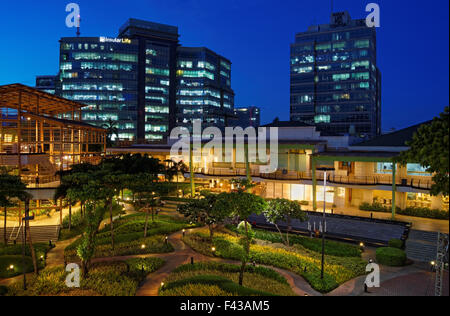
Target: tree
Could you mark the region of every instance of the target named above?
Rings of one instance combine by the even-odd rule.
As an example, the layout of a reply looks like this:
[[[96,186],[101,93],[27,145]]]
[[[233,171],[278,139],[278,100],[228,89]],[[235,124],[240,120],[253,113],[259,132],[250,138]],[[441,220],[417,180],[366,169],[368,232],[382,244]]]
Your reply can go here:
[[[397,161],[404,165],[410,162],[420,163],[421,166],[428,168],[427,171],[434,174],[433,179],[434,183],[431,188],[431,194],[437,196],[440,194],[447,196],[449,195],[449,107],[446,107],[444,111],[440,116],[435,118],[431,123],[422,125],[414,135],[412,140],[406,144],[411,148],[400,155]]]
[[[226,194],[215,195],[207,192],[202,192],[203,198],[196,200],[192,200],[186,204],[178,206],[178,212],[182,214],[194,222],[202,223],[208,226],[210,235],[211,242],[213,240],[214,232],[217,225],[221,223],[231,215]]]
[[[179,185],[179,177],[180,173],[184,175],[186,173],[190,170],[189,169],[183,161],[177,162],[176,162],[172,160],[167,160],[166,163],[168,163],[168,167],[166,169],[166,174],[170,182],[175,176],[176,178],[177,188],[177,192],[179,188],[178,183]]]
[[[20,177],[2,173],[0,176],[0,207],[4,207],[4,235],[3,237],[5,245],[7,244],[7,235],[6,231],[7,221],[7,208],[16,205],[16,200],[25,201],[30,197],[26,190],[26,185],[21,181]]]
[[[103,124],[102,127],[107,130],[107,136],[108,146],[110,147],[112,144],[112,136],[114,136],[115,135],[117,139],[119,136],[119,131],[117,126],[118,126],[117,122],[112,120],[113,119],[110,119],[106,122],[108,123]]]
[[[275,226],[279,232],[283,242],[286,246],[290,246],[289,238],[289,234],[292,229],[292,220],[296,219],[303,222],[307,220],[307,216],[305,212],[303,212],[299,203],[285,199],[276,199],[268,202],[267,208],[263,212],[266,220]],[[286,238],[282,233],[279,227],[279,224],[284,221],[287,225]]]
[[[102,191],[103,183],[96,178],[98,171],[92,170],[85,172],[80,172],[69,175],[66,180],[74,185],[67,190],[67,196],[70,200],[77,201],[81,200],[86,202],[85,213],[86,227],[83,235],[81,244],[77,247],[77,253],[82,262],[83,276],[87,277],[89,272],[91,261],[95,251],[95,240],[100,224],[103,219],[105,211],[105,207],[99,203],[105,199],[104,191]]]
[[[241,233],[242,233],[241,243],[244,249],[244,254],[241,259],[242,262],[239,279],[239,284],[242,285],[244,276],[245,269],[250,257],[250,250],[252,239],[253,240],[251,227],[247,220],[252,214],[259,215],[268,207],[266,201],[262,198],[253,194],[248,193],[243,191],[247,188],[243,187],[236,192],[226,194],[222,201],[223,205],[226,205],[232,215],[238,216],[243,221]]]

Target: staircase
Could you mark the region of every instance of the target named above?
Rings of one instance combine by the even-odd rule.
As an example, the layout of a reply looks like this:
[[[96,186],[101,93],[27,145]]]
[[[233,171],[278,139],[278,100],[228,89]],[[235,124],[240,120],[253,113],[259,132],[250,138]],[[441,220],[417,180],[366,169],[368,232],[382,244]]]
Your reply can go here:
[[[423,231],[411,230],[409,236],[408,240],[406,242],[406,252],[409,259],[420,262],[430,262],[436,260],[437,252],[438,232],[427,232]]]
[[[33,243],[47,243],[51,240],[52,242],[56,242],[59,237],[60,227],[58,224],[53,226],[30,226],[31,235]],[[6,231],[9,245],[14,243],[14,242],[18,243],[18,244],[22,242],[23,232],[23,226],[17,227],[7,227]],[[3,243],[4,228],[0,228],[0,242]]]

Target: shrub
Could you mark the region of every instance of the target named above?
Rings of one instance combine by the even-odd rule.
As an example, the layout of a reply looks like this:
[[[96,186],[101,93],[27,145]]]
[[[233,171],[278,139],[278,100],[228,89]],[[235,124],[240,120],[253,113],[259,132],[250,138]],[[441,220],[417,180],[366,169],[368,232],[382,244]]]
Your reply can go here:
[[[354,245],[338,242],[326,240],[325,249],[325,254],[334,256],[343,257],[361,257],[361,252],[360,248]],[[318,239],[314,239],[308,238],[298,235],[291,235],[289,238],[291,243],[295,245],[300,245],[305,248],[309,250],[313,251],[317,253],[321,253],[322,249],[322,241]],[[279,233],[262,230],[255,229],[255,238],[261,240],[268,241],[274,243],[283,243]],[[237,229],[233,226],[230,225],[226,227],[234,232],[237,232]]]
[[[435,209],[433,210],[426,208],[410,207],[403,210],[397,207],[395,212],[399,215],[426,218],[444,220],[449,220],[449,212],[444,210],[439,210]],[[359,208],[361,211],[378,212],[391,213],[392,209],[384,206],[377,202],[372,204],[366,203],[362,203]]]
[[[250,262],[254,261],[259,264],[277,267],[283,269],[289,270],[305,278],[311,285],[315,289],[321,292],[329,292],[347,281],[364,274],[366,264],[361,258],[351,257],[341,257],[327,256],[325,263],[325,276],[323,280],[320,277],[321,258],[320,254],[309,251],[300,246],[288,249],[266,246],[252,245],[250,255]],[[205,255],[212,256],[211,248],[213,245],[216,249],[214,255],[225,259],[239,260],[244,250],[239,243],[239,237],[232,236],[228,234],[221,233],[217,233],[212,244],[208,242],[206,231],[188,235],[184,238],[185,242],[195,250]]]
[[[164,296],[164,291],[171,290],[180,287],[184,287],[191,284],[211,286],[216,286],[222,290],[233,295],[242,296],[274,296],[273,294],[244,287],[237,284],[225,278],[219,276],[211,275],[202,275],[178,281],[172,282],[164,286],[160,291],[161,295]]]
[[[5,296],[8,292],[8,288],[5,286],[0,285],[0,296]]]
[[[7,295],[14,296],[37,296],[48,295],[52,296],[61,295],[93,295],[116,296],[131,296],[135,295],[139,285],[145,278],[147,274],[155,271],[163,265],[163,260],[156,258],[149,258],[147,259],[135,259],[122,262],[97,263],[93,265],[90,271],[89,278],[81,280],[81,288],[76,290],[68,289],[65,283],[67,273],[63,267],[52,268],[43,270],[39,276],[33,276],[27,279],[28,290],[23,292],[22,282],[17,282],[9,287]],[[142,266],[144,266],[144,272],[142,272]]]
[[[23,265],[22,256],[2,256],[0,259],[0,278],[10,278],[19,275],[23,273]],[[25,272],[28,273],[34,271],[32,260],[30,257],[25,257]],[[13,269],[10,269],[11,264],[13,267]]]
[[[237,265],[215,262],[204,262],[200,263],[183,265],[174,270],[173,273],[188,272],[192,271],[207,270],[217,270],[222,272],[235,273],[239,273],[241,267]],[[288,285],[288,283],[286,279],[278,273],[271,269],[259,266],[255,267],[247,264],[245,272],[259,275],[266,278],[272,279],[283,284]]]
[[[383,247],[385,248],[378,248],[376,252],[376,258],[378,262],[379,263],[383,265],[396,267],[403,266],[406,264],[407,258],[406,253],[402,250],[395,248],[387,247]]]
[[[232,296],[232,294],[222,290],[219,286],[213,285],[191,284],[186,284],[188,285],[172,288],[169,290],[164,290],[160,292],[160,296],[173,297],[223,297]]]
[[[391,239],[388,244],[391,248],[403,249],[404,244],[402,240],[396,239]]]

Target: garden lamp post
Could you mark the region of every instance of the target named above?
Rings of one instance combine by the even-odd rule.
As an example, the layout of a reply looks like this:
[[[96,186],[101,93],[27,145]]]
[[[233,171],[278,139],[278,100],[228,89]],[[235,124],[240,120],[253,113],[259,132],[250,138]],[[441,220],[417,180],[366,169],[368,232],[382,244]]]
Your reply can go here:
[[[330,173],[334,171],[336,169],[332,168],[317,168],[318,171],[323,171],[324,173],[324,207],[323,212],[322,233],[322,250],[321,271],[321,278],[323,281],[324,277],[324,273],[325,253],[325,237],[326,217],[326,203],[327,183],[327,173],[330,172]]]

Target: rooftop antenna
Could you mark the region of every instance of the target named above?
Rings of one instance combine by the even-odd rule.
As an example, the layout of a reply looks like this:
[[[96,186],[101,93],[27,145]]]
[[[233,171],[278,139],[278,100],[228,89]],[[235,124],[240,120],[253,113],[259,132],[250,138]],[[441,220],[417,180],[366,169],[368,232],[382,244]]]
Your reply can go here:
[[[80,37],[81,33],[80,33],[81,17],[79,14],[77,18],[78,19],[77,22],[77,31],[76,33],[77,37]]]
[[[331,0],[331,16],[334,12],[334,0]]]

